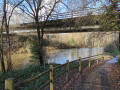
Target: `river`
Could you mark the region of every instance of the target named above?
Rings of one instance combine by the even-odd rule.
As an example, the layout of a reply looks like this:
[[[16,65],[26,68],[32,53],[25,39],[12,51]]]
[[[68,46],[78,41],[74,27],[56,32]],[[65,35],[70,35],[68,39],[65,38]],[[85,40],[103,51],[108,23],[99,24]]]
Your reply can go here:
[[[66,63],[66,59],[67,60],[71,61],[79,59],[79,57],[84,58],[84,57],[88,57],[93,55],[97,55],[98,52],[101,53],[105,50],[104,49],[103,47],[99,48],[80,48],[66,49],[61,50],[58,52],[52,55],[51,54],[48,60],[48,63],[51,63],[62,64]]]
[[[80,57],[82,58],[94,55],[96,55],[98,52],[101,53],[105,50],[104,49],[103,47],[99,48],[80,48],[66,49],[61,49],[54,53],[50,54],[50,53],[46,55],[50,58],[47,58],[47,62],[50,64],[51,63],[62,64],[66,63],[66,59],[67,60],[71,61],[76,60]],[[31,54],[26,53],[24,54],[18,54],[12,55],[12,59],[13,67],[14,69],[25,68],[32,64],[30,61],[30,58]]]

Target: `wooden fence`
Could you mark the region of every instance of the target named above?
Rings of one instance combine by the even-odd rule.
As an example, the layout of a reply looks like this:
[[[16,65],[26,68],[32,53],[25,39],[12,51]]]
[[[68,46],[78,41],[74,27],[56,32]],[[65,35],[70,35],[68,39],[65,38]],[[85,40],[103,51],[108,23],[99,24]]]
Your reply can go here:
[[[81,72],[82,68],[82,60],[86,59],[86,62],[88,59],[88,65],[86,65],[90,68],[91,67],[91,63],[92,61],[96,61],[97,63],[98,64],[99,64],[99,60],[102,58],[103,63],[104,61],[104,53],[102,54],[98,54],[96,55],[83,58],[80,57],[78,60],[75,60],[71,62],[68,61],[70,60],[67,60],[67,62],[65,64],[59,65],[55,67],[52,66],[54,65],[50,65],[49,70],[46,70],[46,71],[39,74],[34,77],[27,79],[21,82],[15,83],[14,82],[14,78],[9,78],[5,80],[5,90],[15,90],[15,88],[26,85],[27,84],[35,80],[36,80],[47,73],[49,74],[49,78],[48,82],[47,82],[38,88],[38,90],[40,90],[47,86],[49,83],[50,85],[50,90],[54,90],[53,85],[54,87],[53,79],[57,77],[54,77],[53,73],[55,69],[57,69],[64,66],[66,67],[66,69],[63,73],[62,72],[59,76],[66,72],[66,81],[69,81],[69,73],[71,69],[70,68],[70,63],[72,63],[74,62],[79,64],[78,69],[79,67],[79,72]],[[93,56],[94,59],[92,59]]]

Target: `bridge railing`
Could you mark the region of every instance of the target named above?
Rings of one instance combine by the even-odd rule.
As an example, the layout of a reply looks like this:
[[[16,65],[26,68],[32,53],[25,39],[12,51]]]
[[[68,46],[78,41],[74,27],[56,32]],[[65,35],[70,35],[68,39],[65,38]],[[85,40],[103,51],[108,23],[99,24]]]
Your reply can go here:
[[[39,90],[43,89],[45,87],[50,84],[50,90],[53,90],[54,88],[53,89],[54,83],[53,84],[54,80],[64,73],[66,72],[66,81],[68,82],[70,78],[69,75],[70,70],[74,68],[79,68],[79,72],[81,72],[85,67],[89,67],[90,68],[94,60],[95,62],[96,60],[97,64],[99,64],[99,60],[103,59],[102,60],[104,63],[104,52],[103,54],[99,54],[83,58],[80,57],[78,60],[75,60],[71,62],[70,63],[68,59],[67,62],[65,64],[59,65],[55,67],[52,66],[54,65],[50,65],[49,70],[46,70],[46,71],[39,74],[31,78],[29,78],[21,82],[15,83],[14,82],[14,78],[9,78],[5,80],[5,90],[14,90],[14,89],[19,87],[24,86],[27,84],[28,84],[33,81],[38,79],[43,76],[47,74],[49,75],[49,77],[48,81],[41,86],[40,85]],[[55,72],[58,73],[60,73],[56,75]]]
[[[51,15],[48,20],[54,20],[65,19],[78,17],[87,16],[88,13],[92,13],[89,11],[70,11],[72,12],[67,12],[56,14],[51,14]],[[48,16],[41,16],[41,21],[45,21],[47,17]]]

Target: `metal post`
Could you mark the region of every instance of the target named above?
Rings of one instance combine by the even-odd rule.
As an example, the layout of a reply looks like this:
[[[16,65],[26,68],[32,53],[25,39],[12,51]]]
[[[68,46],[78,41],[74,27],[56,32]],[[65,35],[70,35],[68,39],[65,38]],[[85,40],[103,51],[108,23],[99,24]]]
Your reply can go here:
[[[71,13],[71,18],[73,18],[73,10]]]

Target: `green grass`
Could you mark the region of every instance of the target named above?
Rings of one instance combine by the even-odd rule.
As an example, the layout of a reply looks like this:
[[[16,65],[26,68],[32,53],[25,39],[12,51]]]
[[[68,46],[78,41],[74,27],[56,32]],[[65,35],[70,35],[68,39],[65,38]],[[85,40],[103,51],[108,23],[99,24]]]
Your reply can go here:
[[[119,53],[118,49],[116,49],[112,52],[105,52],[106,54],[115,56],[118,55],[118,51]]]
[[[110,52],[113,54],[119,54],[117,53],[119,52],[117,48],[114,52]]]

